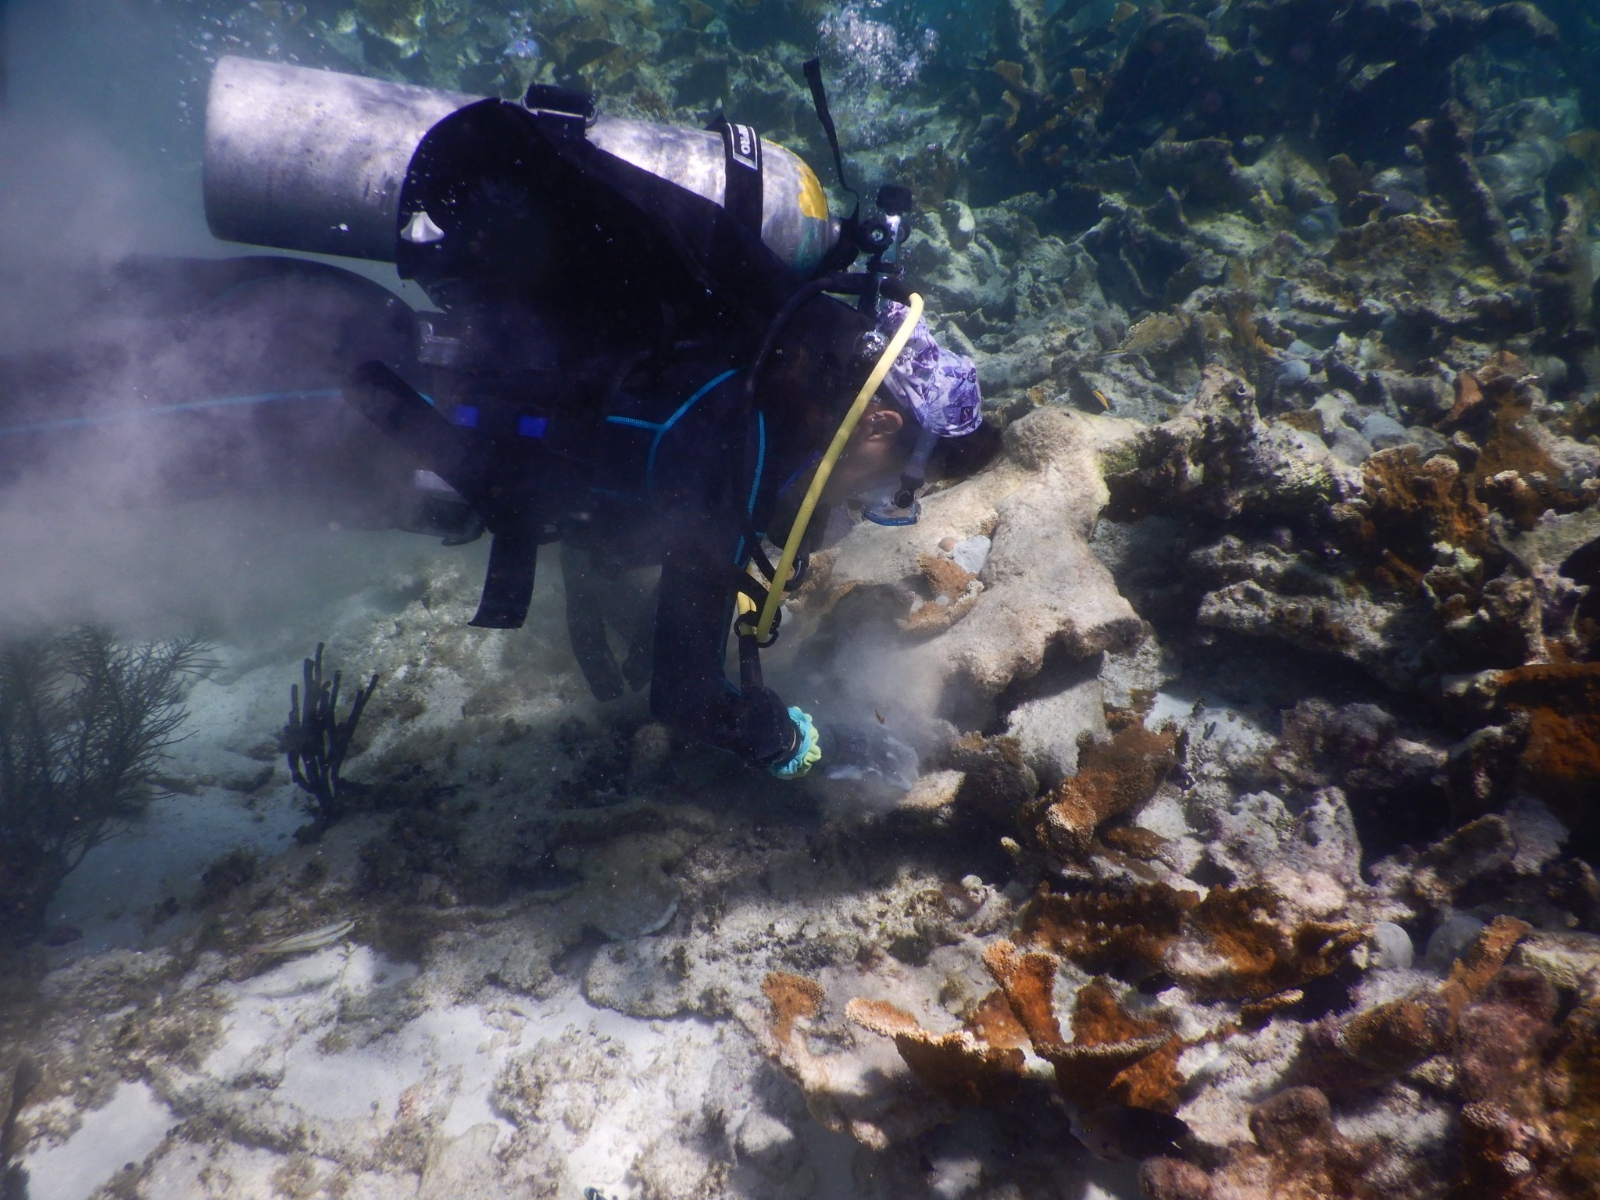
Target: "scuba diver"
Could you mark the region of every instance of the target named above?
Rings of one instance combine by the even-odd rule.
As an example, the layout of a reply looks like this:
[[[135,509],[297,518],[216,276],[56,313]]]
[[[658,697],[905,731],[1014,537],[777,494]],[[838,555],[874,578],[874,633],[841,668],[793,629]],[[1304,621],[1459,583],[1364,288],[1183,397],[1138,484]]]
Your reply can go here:
[[[536,84],[520,104],[225,57],[217,66],[207,106],[206,215],[216,236],[283,249],[390,261],[438,310],[418,312],[356,273],[307,259],[139,260],[123,265],[96,301],[119,314],[138,309],[145,332],[64,354],[37,353],[0,360],[0,477],[64,437],[94,437],[131,416],[171,423],[189,452],[162,473],[161,491],[179,496],[272,485],[305,489],[353,524],[395,524],[458,544],[490,536],[489,563],[474,626],[518,628],[528,612],[539,546],[559,542],[572,647],[593,693],[606,700],[649,684],[652,715],[674,729],[785,779],[812,771],[911,786],[917,756],[882,728],[822,726],[764,685],[758,652],[778,636],[783,595],[802,579],[808,555],[838,533],[846,505],[884,525],[915,522],[918,489],[939,471],[976,464],[992,450],[972,360],[939,346],[895,263],[911,200],[903,188],[882,188],[875,216],[832,219],[819,181],[802,159],[723,118],[704,132],[599,116],[589,96]],[[618,663],[605,616],[624,574],[659,564],[653,619],[620,631],[630,644]],[[104,383],[112,373],[162,402],[133,410],[108,405]],[[843,179],[837,139],[814,62],[805,72]],[[724,669],[730,625],[740,646],[737,687]]]

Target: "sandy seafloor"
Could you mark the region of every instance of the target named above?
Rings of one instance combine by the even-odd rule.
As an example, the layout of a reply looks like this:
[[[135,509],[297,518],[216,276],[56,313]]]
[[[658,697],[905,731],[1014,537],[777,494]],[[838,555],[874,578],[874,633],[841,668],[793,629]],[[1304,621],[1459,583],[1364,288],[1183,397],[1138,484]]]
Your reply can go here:
[[[390,817],[353,817],[308,847],[291,836],[307,817],[284,767],[261,748],[281,720],[297,662],[271,660],[293,628],[265,648],[217,644],[218,669],[190,692],[190,719],[169,766],[182,792],[159,801],[127,834],[91,852],[52,905],[51,926],[69,926],[83,937],[46,952],[42,1025],[71,1043],[95,1097],[82,1109],[65,1095],[28,1110],[36,1134],[24,1159],[34,1200],[127,1194],[155,1197],[308,1195],[393,1196],[648,1194],[850,1195],[872,1187],[855,1141],[817,1126],[761,1049],[768,1022],[759,984],[767,966],[828,956],[844,930],[896,929],[949,874],[912,856],[854,866],[820,865],[807,845],[881,837],[872,809],[837,800],[825,827],[818,797],[795,798],[689,753],[688,788],[669,772],[637,798],[614,795],[593,811],[601,848],[550,888],[520,889],[497,904],[470,905],[450,891],[473,883],[423,872],[378,895],[361,882],[359,849]],[[551,752],[560,723],[602,721],[560,639],[559,590],[543,592],[528,629],[512,635],[466,630],[477,562],[396,538],[379,564],[394,571],[328,613],[329,660],[381,668],[384,692],[413,687],[422,713],[362,751],[368,762],[420,740],[450,809],[469,811],[476,871],[505,870],[508,848],[484,846],[549,808],[552,782],[572,776],[572,753]],[[709,917],[682,893],[715,882],[720,962],[696,968],[700,997],[652,993],[679,980],[659,967]],[[1098,1162],[1064,1142],[1059,1195],[1134,1196],[1130,1167]],[[199,913],[192,910],[199,873],[225,852],[244,847],[262,858],[261,877]],[[282,959],[252,955],[251,944],[345,918],[357,925],[335,944]],[[980,1146],[952,1148],[929,1169],[971,1183],[979,1172]],[[463,722],[462,703],[496,685],[514,690],[495,711]],[[143,1065],[107,1075],[93,1047],[107,1037]],[[419,586],[395,559],[431,574],[427,600],[402,600]],[[900,971],[908,998],[929,987],[936,973]],[[426,927],[432,944],[420,963],[405,952]],[[693,879],[684,859],[705,856],[711,879]],[[167,1031],[141,1051],[144,1024]]]

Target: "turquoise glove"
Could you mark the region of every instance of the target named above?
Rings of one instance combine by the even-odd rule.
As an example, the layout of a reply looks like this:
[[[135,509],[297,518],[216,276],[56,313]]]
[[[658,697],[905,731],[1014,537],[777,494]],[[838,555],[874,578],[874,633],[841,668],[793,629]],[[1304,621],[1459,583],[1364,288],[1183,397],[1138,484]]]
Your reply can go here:
[[[770,773],[780,779],[795,779],[808,773],[822,755],[816,728],[809,715],[797,707],[790,706],[787,713],[795,724],[797,731],[796,750],[790,758],[769,768]]]

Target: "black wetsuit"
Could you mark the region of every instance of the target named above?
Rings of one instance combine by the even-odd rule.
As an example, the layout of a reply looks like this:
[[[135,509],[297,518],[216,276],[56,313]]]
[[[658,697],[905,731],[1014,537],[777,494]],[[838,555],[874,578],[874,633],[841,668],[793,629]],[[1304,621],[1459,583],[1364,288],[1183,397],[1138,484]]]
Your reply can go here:
[[[727,679],[724,665],[738,577],[749,554],[748,538],[767,529],[781,492],[815,459],[811,449],[771,435],[765,415],[744,416],[741,372],[728,368],[706,378],[704,367],[690,363],[667,373],[649,397],[620,392],[598,440],[597,469],[592,487],[594,520],[578,539],[614,560],[662,564],[654,627],[651,708],[656,717],[748,762],[766,765],[793,752],[795,728],[779,698],[766,688],[737,689]]]

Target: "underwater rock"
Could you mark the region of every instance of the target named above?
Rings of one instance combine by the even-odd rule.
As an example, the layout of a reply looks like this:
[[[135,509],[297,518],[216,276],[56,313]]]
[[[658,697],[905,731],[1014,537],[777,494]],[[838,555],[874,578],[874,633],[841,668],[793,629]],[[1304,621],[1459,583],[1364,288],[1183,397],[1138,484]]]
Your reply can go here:
[[[827,583],[836,599],[819,632],[838,639],[837,661],[850,661],[845,651],[883,662],[882,677],[894,679],[899,707],[949,715],[969,728],[987,722],[982,715],[1011,683],[1038,675],[1048,650],[1075,661],[1138,641],[1142,625],[1086,542],[1105,497],[1097,460],[1103,447],[1125,436],[1118,424],[1044,408],[1017,421],[1006,430],[1002,459],[990,470],[924,500],[922,521],[913,529],[888,529],[864,522],[841,543]],[[865,615],[891,595],[906,613],[915,594],[907,583],[923,579],[926,559],[940,559],[959,570],[937,547],[942,538],[989,537],[993,544],[980,576],[983,589],[964,617],[931,639],[908,643],[903,637],[887,651],[865,644],[882,638]]]
[[[1593,934],[1578,932],[1536,931],[1527,935],[1517,946],[1511,958],[1512,963],[1535,971],[1563,996],[1592,995],[1600,991],[1600,938]]]
[[[1196,251],[1181,239],[1156,229],[1137,208],[1108,200],[1101,208],[1104,214],[1098,224],[1080,238],[1082,246],[1093,256],[1100,288],[1108,300],[1130,310],[1160,309],[1182,300],[1193,287],[1183,287],[1184,270],[1195,260]]]
[[[1400,734],[1398,720],[1378,705],[1361,702],[1336,707],[1321,698],[1299,701],[1293,709],[1283,715],[1281,740],[1272,755],[1272,765],[1299,787],[1323,787],[1338,780],[1348,787],[1388,792],[1410,792],[1443,786],[1447,755],[1446,750]]]
[[[1053,787],[1078,770],[1084,741],[1097,742],[1108,737],[1101,683],[1098,678],[1086,678],[1051,693],[1022,701],[1007,713],[1005,736],[1014,739],[1027,765],[1041,786]]]
[[[1228,1162],[1212,1174],[1212,1195],[1306,1200],[1325,1197],[1353,1200],[1368,1193],[1361,1179],[1375,1155],[1374,1149],[1355,1143],[1340,1133],[1335,1125],[1327,1097],[1314,1087],[1295,1087],[1284,1090],[1254,1107],[1248,1123],[1255,1142],[1238,1146]]]
[[[1190,202],[1243,209],[1260,219],[1262,208],[1260,185],[1252,178],[1244,174],[1234,159],[1230,142],[1218,137],[1181,142],[1160,141],[1144,150],[1139,159],[1140,169],[1146,180],[1158,187],[1176,189]]]
[[[1178,118],[1179,127],[1206,123],[1201,111],[1207,94],[1216,81],[1221,57],[1203,19],[1186,13],[1172,13],[1146,23],[1131,42],[1108,83],[1097,124],[1106,137],[1108,149],[1124,153],[1146,140],[1141,136],[1151,123],[1168,124]]]
[[[1452,71],[1463,56],[1494,41],[1511,56],[1556,44],[1557,27],[1530,3],[1484,5],[1464,0],[1421,0],[1408,6],[1363,0],[1334,11],[1306,0],[1247,0],[1232,11],[1225,27],[1247,41],[1265,61],[1260,69],[1265,85],[1256,118],[1276,117],[1276,128],[1316,129],[1329,151],[1382,162],[1399,159],[1410,124],[1435,111],[1452,92]]]
[[[1564,195],[1555,200],[1554,227],[1551,249],[1534,267],[1530,281],[1536,295],[1537,310],[1545,341],[1558,342],[1589,322],[1592,312],[1595,278],[1593,258],[1587,232],[1591,215],[1589,206],[1580,196]]]
[[[1528,266],[1512,243],[1494,194],[1484,182],[1471,155],[1473,129],[1469,113],[1452,100],[1434,118],[1417,123],[1415,130],[1432,187],[1447,199],[1467,239],[1482,253],[1506,281],[1522,281],[1528,276]]]
[[[577,864],[584,881],[574,899],[582,914],[581,920],[613,940],[621,941],[654,933],[666,926],[677,912],[680,890],[662,869],[682,857],[685,848],[680,834],[632,834],[602,844],[583,855]]]
[[[1141,432],[1134,442],[1130,465],[1106,473],[1111,502],[1107,514],[1124,521],[1179,504],[1223,520],[1240,515],[1305,515],[1319,510],[1353,490],[1350,473],[1317,442],[1298,430],[1262,422],[1256,409],[1254,389],[1244,380],[1221,367],[1207,366],[1196,394],[1178,417]]]

